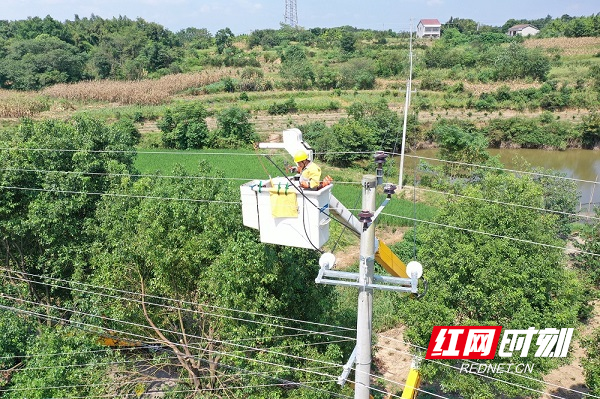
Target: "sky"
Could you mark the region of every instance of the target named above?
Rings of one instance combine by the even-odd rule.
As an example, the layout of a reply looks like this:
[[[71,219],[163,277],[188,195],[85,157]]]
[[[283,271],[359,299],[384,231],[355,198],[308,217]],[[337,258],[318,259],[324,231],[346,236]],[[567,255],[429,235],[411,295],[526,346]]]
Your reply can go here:
[[[600,12],[600,1],[592,0],[400,0],[296,0],[298,25],[305,28],[342,26],[347,25],[362,29],[391,30],[396,32],[407,31],[422,18],[436,18],[443,24],[453,17],[472,19],[484,25],[502,26],[509,19],[537,19],[550,15],[554,18],[567,14],[573,16],[588,16]],[[48,15],[59,21],[74,20],[76,14],[81,18],[95,15],[105,19],[122,16],[132,19],[142,18],[148,22],[155,22],[174,32],[188,27],[205,28],[214,35],[219,29],[228,27],[236,35],[248,33],[258,29],[278,29],[284,18],[286,0],[0,0],[0,20],[20,20],[37,16],[42,18]]]

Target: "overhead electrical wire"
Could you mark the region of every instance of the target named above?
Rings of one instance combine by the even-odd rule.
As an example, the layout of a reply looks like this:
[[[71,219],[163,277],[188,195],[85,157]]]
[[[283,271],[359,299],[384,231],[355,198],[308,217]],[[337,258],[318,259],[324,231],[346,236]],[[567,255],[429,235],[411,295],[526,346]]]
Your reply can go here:
[[[386,337],[388,336],[379,335],[385,337],[385,338],[394,339],[391,337]],[[418,348],[422,349],[422,348],[415,345],[411,345],[417,347]],[[410,345],[412,344],[408,344]],[[328,365],[327,367],[329,367]],[[380,344],[380,346],[381,346],[381,345]],[[388,347],[388,349],[389,349],[389,348]],[[501,380],[500,379],[500,381],[501,381]],[[567,387],[567,389],[568,389],[568,388]]]
[[[544,393],[542,391],[536,390],[532,388],[502,380],[487,376],[487,375],[476,373],[472,373],[492,380],[505,383],[524,389],[540,393]],[[372,376],[378,378],[382,378],[383,380],[397,384],[404,385],[402,383],[392,380],[376,375],[372,374]],[[419,388],[414,388],[418,391],[436,396],[436,397],[445,398],[444,396],[438,395]],[[393,350],[398,352],[410,354],[410,353],[399,350],[396,348],[391,348],[378,344],[379,347],[386,349]],[[453,368],[453,369],[460,370],[459,368],[439,362],[434,362],[436,363]],[[36,312],[27,311],[17,308],[12,308],[18,311],[32,314]],[[44,317],[48,317],[52,319],[58,319],[55,317],[42,314],[37,315]],[[560,396],[549,394],[555,398],[561,398]],[[67,388],[71,386],[63,386],[61,387],[55,387],[58,388]],[[385,336],[379,335],[389,339],[394,339],[394,338]],[[392,397],[400,397],[395,395],[391,394]],[[569,389],[568,388],[556,386],[560,388]],[[380,392],[385,393],[385,391],[379,390]],[[415,345],[411,345],[419,348],[421,348]],[[341,365],[337,365],[337,367],[341,367]],[[332,366],[324,366],[329,368]],[[46,305],[40,304],[44,307]],[[46,389],[52,389],[52,387],[48,388]],[[377,389],[373,388],[374,390],[378,391]],[[5,306],[0,306],[5,308]]]
[[[241,205],[241,201],[230,201],[184,198],[151,196],[127,194],[111,193],[100,193],[81,191],[62,190],[54,189],[30,188],[10,186],[0,186],[0,188],[44,192],[52,192],[70,194],[93,195],[113,197],[145,199],[166,200],[171,200],[187,202],[212,203],[228,204],[233,205]],[[428,224],[436,225],[459,230],[501,238],[506,238],[515,241],[524,242],[541,246],[561,249],[565,248],[549,244],[540,243],[535,241],[519,239],[511,237],[475,230],[463,228],[456,226],[446,225],[430,221],[418,220]],[[600,256],[599,254],[582,250],[574,247],[570,252],[579,253],[595,256]],[[387,214],[382,212],[383,215],[414,221],[415,219],[398,215]]]
[[[209,349],[205,347],[198,347],[181,343],[173,343],[177,348],[181,346],[200,350],[211,353],[240,359],[265,365],[275,366],[290,370],[297,371],[333,378],[334,376],[312,370],[285,365],[257,359],[243,357],[228,353]],[[59,322],[64,319],[58,317],[32,311],[4,305],[0,305],[0,309],[4,309],[52,321]],[[138,339],[147,340],[152,339],[152,338],[129,332],[114,330],[119,333],[132,336]],[[227,368],[237,368],[233,366],[230,366],[200,358],[199,361],[221,365]],[[267,377],[295,384],[301,385],[301,383],[284,380],[277,377],[273,377],[264,373],[260,373]],[[73,321],[70,321],[70,326],[80,329],[89,333],[94,333],[94,331],[89,331],[81,327],[74,326]],[[325,391],[336,396],[347,397],[330,391]],[[76,323],[85,327],[86,323],[76,322]],[[185,358],[189,356],[186,355],[181,355]],[[93,327],[98,327],[93,325],[87,325]],[[311,389],[317,389],[313,387],[308,387]]]
[[[432,158],[412,156],[412,157],[430,160],[436,160],[442,162],[449,162],[469,166],[482,167],[499,170],[502,170],[514,173],[519,173],[563,179],[587,183],[598,183],[591,181],[564,177],[562,176],[550,175],[542,173],[521,171],[501,168],[488,167],[484,165],[480,165],[449,161]],[[547,244],[539,243],[528,240],[517,239],[515,238],[462,228],[455,226],[444,225],[423,220],[422,222],[428,223],[436,225],[480,234],[484,234],[500,238],[504,238],[522,242],[550,247],[564,250],[564,248]],[[168,198],[145,196],[133,196],[137,198],[165,199],[182,200],[178,198]],[[562,214],[566,214],[570,216],[580,216],[578,215],[538,208],[528,207],[533,209],[547,211]],[[504,203],[498,201],[488,200],[487,201],[494,202],[509,206],[514,206],[527,207],[518,204]],[[80,194],[103,195],[107,194],[99,193],[71,192],[70,193]],[[599,254],[578,250],[574,251],[595,256],[600,256]],[[232,204],[239,204],[239,202],[234,202],[212,201],[206,200],[206,202],[218,202]],[[398,217],[411,220],[412,219],[395,215],[385,214],[394,217]],[[219,155],[240,155],[227,153]],[[27,190],[27,188],[13,187],[16,189],[23,189]],[[147,177],[159,177],[160,175],[149,176]],[[208,153],[200,153],[197,155],[204,155]],[[355,182],[348,182],[351,184],[358,184]],[[478,198],[472,198],[479,200],[487,200]],[[174,154],[171,152],[164,152],[170,154]],[[450,195],[457,195],[450,193],[446,193]],[[1,185],[0,188],[7,188]],[[236,180],[242,180],[241,178]]]
[[[312,322],[255,312],[246,311],[218,306],[202,303],[198,303],[174,299],[151,294],[146,294],[142,297],[188,305],[203,307],[252,316],[258,316],[271,319],[322,327],[333,329],[337,331],[341,331],[354,332],[353,328],[338,326],[322,323]],[[142,301],[129,298],[106,294],[104,291],[109,291],[141,297],[141,293],[103,286],[96,285],[34,274],[13,270],[0,266],[0,270],[11,273],[63,283],[77,285],[97,289],[102,292],[77,289],[72,287],[55,284],[56,288],[62,288],[85,293],[90,293],[116,299],[122,299],[138,303]],[[261,322],[254,320],[213,313],[208,312],[182,308],[175,305],[166,305],[145,301],[145,303],[155,306],[162,306],[170,309],[187,311],[202,314],[251,323],[308,333],[317,333],[328,335],[324,332],[284,326],[279,324]],[[8,276],[9,278],[16,279],[26,282],[30,281],[21,277]],[[37,284],[52,285],[40,281],[30,280]],[[329,335],[336,338],[347,338],[346,336]]]
[[[182,155],[192,155],[197,156],[201,155],[230,156],[256,156],[256,153],[228,152],[203,152],[185,151],[181,152],[175,151],[148,151],[126,150],[97,150],[75,149],[37,148],[0,147],[0,151],[36,151],[75,152],[100,153],[122,153],[145,154]],[[599,181],[594,181],[538,172],[526,171],[493,166],[456,161],[452,161],[443,159],[409,154],[405,154],[406,157],[459,165],[507,172],[519,174],[525,174],[572,181],[584,183],[599,184]],[[372,154],[374,151],[327,151],[323,152],[315,152],[315,155],[325,155]],[[400,156],[401,154],[394,152],[385,152],[393,156]],[[269,153],[261,153],[257,155],[266,156],[272,155]]]
[[[538,176],[558,179],[584,183],[597,184],[600,182],[595,181],[580,179],[564,176],[549,174],[541,172],[525,171],[506,168],[501,167],[497,167],[480,164],[475,164],[457,161],[453,161],[441,159],[407,154],[404,156],[418,159],[422,159],[426,160],[459,165],[463,166],[467,166],[500,171],[513,173],[516,174],[522,174]],[[401,155],[399,154],[391,154],[394,155]]]
[[[309,384],[327,383],[336,382],[334,381],[305,381],[297,383],[295,382],[272,384],[267,384],[251,385],[227,387],[213,388],[202,388],[197,390],[191,389],[183,389],[163,391],[148,391],[140,393],[128,393],[126,394],[120,393],[118,397],[135,397],[137,398],[149,395],[157,395],[163,393],[175,394],[176,393],[194,393],[211,392],[231,390],[255,388],[280,387],[286,387],[291,388],[297,386],[307,388]],[[114,394],[107,394],[103,395],[76,396],[60,397],[43,398],[46,399],[77,399],[98,398],[96,399],[105,398],[114,398]],[[318,390],[326,392],[342,398],[352,398],[352,397],[318,389]],[[311,387],[314,391],[317,388]],[[39,390],[44,388],[35,388]]]
[[[95,192],[67,190],[36,188],[31,188],[12,186],[4,186],[0,185],[0,189],[7,189],[42,192],[49,192],[65,194],[91,195],[112,197],[145,199],[164,200],[168,200],[188,202],[209,203],[216,203],[225,204],[240,205],[242,201],[231,201],[213,200],[189,198],[167,197],[153,196],[129,194]]]
[[[476,230],[434,222],[425,220],[417,219],[418,222],[432,225],[440,227],[444,227],[476,234],[480,234],[498,238],[508,239],[509,240],[519,242],[551,248],[563,250],[563,252],[567,248],[559,246],[550,244],[542,243],[530,240],[521,239],[513,237],[497,234]],[[600,254],[579,249],[575,248],[569,250],[570,252],[583,254],[600,257]],[[386,216],[398,218],[413,221],[414,218],[391,214],[382,212],[381,214]]]
[[[54,305],[44,304],[15,297],[10,296],[6,294],[2,294],[2,298],[29,304],[41,306],[46,308],[83,316],[101,319],[104,321],[111,321],[131,326],[154,331],[154,328],[151,326],[113,318],[110,317],[97,315],[70,308],[65,308]],[[241,352],[264,351],[264,348],[258,348],[233,342],[207,338],[173,330],[163,329],[156,327],[156,330],[165,333],[169,333],[184,338],[188,337],[234,347],[242,348]],[[299,360],[310,360],[300,356],[296,356],[273,351],[266,351],[277,355],[286,356]],[[333,342],[318,342],[316,343],[304,343],[303,346],[329,345]],[[343,342],[354,339],[345,338],[337,342]],[[332,363],[323,362],[333,366],[342,366]],[[277,348],[287,348],[293,346],[289,345]],[[257,339],[267,339],[264,337],[257,337]],[[62,319],[65,321],[71,321],[71,319]],[[325,334],[318,333],[324,336]],[[146,303],[144,305],[150,305]]]
[[[573,217],[591,219],[600,221],[600,217],[595,217],[593,216],[567,212],[550,209],[531,206],[524,205],[515,203],[506,202],[484,198],[470,196],[448,192],[418,187],[415,187],[416,190],[450,196],[461,198],[474,200],[502,205],[527,209],[543,212],[552,213]]]
[[[112,177],[147,178],[156,178],[161,179],[166,178],[170,179],[195,180],[209,180],[232,181],[247,181],[252,178],[234,177],[217,177],[213,176],[179,175],[145,174],[120,173],[100,172],[72,171],[51,170],[39,169],[12,168],[0,168],[0,171],[21,172],[33,173],[78,175]],[[436,193],[455,197],[471,199],[511,206],[570,216],[589,219],[600,220],[600,218],[588,215],[567,212],[544,208],[535,207],[513,203],[499,201],[469,196],[443,191],[418,187],[417,189],[426,192]],[[360,185],[361,183],[357,181],[349,181],[345,182],[336,180],[335,184],[349,184]]]
[[[534,388],[529,387],[519,384],[504,380],[489,376],[485,374],[481,373],[468,373],[468,374],[485,378],[497,382],[503,383],[533,392],[541,394],[545,394],[558,399],[566,399],[566,398],[556,395],[544,392]],[[437,364],[443,366],[451,368],[460,372],[461,369],[459,367],[444,363],[440,361],[432,359],[427,359],[420,357],[418,357],[426,361]],[[407,354],[411,353],[400,350],[396,348],[392,348],[384,346],[378,344],[377,346],[381,347],[381,348],[398,352]],[[559,386],[559,387],[567,390],[571,390],[568,388]],[[522,376],[519,374],[512,374],[520,377]],[[579,392],[577,391],[573,390],[573,392]],[[382,379],[389,381],[385,378]],[[537,382],[543,382],[542,380]]]

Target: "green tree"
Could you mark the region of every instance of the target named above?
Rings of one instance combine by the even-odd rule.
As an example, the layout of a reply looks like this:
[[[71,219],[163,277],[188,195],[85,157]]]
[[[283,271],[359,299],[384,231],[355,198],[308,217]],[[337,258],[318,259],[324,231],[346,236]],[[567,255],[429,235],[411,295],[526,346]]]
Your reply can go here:
[[[353,53],[355,50],[356,42],[356,38],[353,32],[344,31],[341,38],[340,43],[340,48],[344,51],[348,53]]]
[[[319,143],[322,149],[326,151],[323,159],[330,164],[335,166],[346,167],[351,165],[354,161],[367,158],[376,145],[376,131],[374,127],[355,120],[348,119],[344,119],[332,126],[331,133],[325,137]]]
[[[487,150],[488,146],[488,142],[484,135],[479,132],[475,129],[466,129],[458,125],[449,123],[439,123],[432,130],[432,134],[439,146],[439,151],[440,157],[449,161],[470,164],[486,164],[491,158]],[[470,168],[459,164],[451,163],[447,165],[447,172],[452,176],[470,175]]]
[[[221,54],[223,53],[225,49],[231,47],[233,43],[233,38],[235,37],[231,30],[227,26],[226,28],[218,30],[215,36],[215,41],[217,48],[218,53]]]
[[[298,45],[292,45],[285,48],[281,56],[282,62],[280,68],[280,74],[284,81],[283,83],[286,88],[291,89],[305,89],[309,88],[313,85],[315,78],[314,72],[311,64],[307,58],[303,48]]]
[[[105,395],[110,391],[109,370],[107,363],[126,360],[117,355],[105,352],[94,337],[65,327],[56,326],[52,327],[38,326],[41,331],[34,341],[28,346],[22,369],[13,374],[8,388],[3,395],[5,398],[18,399],[32,398],[37,399],[60,396],[67,397]],[[117,387],[119,383],[113,382],[113,387]]]
[[[197,49],[208,49],[213,43],[213,38],[209,31],[205,28],[201,28],[188,27],[176,33],[176,35],[182,43],[186,46]]]
[[[182,389],[216,389],[228,393],[227,379],[234,381],[239,369],[250,369],[277,376],[286,369],[288,379],[297,378],[289,366],[304,368],[308,364],[302,360],[272,353],[300,353],[317,337],[311,336],[289,336],[277,323],[261,322],[264,313],[282,317],[329,321],[326,310],[335,299],[335,289],[313,284],[318,268],[316,252],[261,244],[257,233],[243,227],[239,206],[233,202],[237,197],[237,185],[226,180],[206,178],[222,176],[201,163],[197,173],[189,174],[179,167],[168,174],[182,176],[177,180],[144,178],[132,183],[124,180],[113,194],[128,193],[128,198],[105,196],[96,214],[97,222],[89,226],[96,239],[92,252],[93,273],[86,277],[88,282],[105,287],[110,293],[114,289],[143,293],[144,305],[139,304],[139,294],[120,294],[125,298],[83,295],[75,301],[78,308],[92,314],[102,313],[106,318],[102,328],[143,337],[169,348],[176,357],[164,364],[181,371],[180,385]],[[308,350],[303,356],[340,361],[342,356],[339,345],[330,345]],[[272,390],[280,397],[288,397],[284,388]],[[160,201],[156,197],[177,198],[182,200]],[[258,351],[247,351],[253,347],[260,347]],[[253,392],[251,386],[244,393]],[[221,363],[232,367],[220,367]],[[172,311],[164,306],[175,307]]]
[[[108,173],[125,173],[133,170],[133,145],[137,142],[129,130],[117,125],[106,125],[99,121],[88,117],[78,117],[70,121],[47,120],[40,122],[26,120],[14,131],[0,133],[0,141],[3,147],[13,147],[15,151],[0,151],[0,162],[3,166],[0,176],[0,185],[15,189],[3,189],[3,194],[0,198],[0,238],[2,242],[0,252],[8,267],[23,272],[65,278],[87,271],[86,250],[91,238],[82,232],[86,223],[90,222],[101,194],[107,191],[115,181],[104,175]],[[36,299],[50,302],[55,299],[60,299],[63,293],[60,289],[55,293],[31,282],[29,288]],[[97,194],[87,196],[88,192]]]
[[[591,114],[587,115],[582,118],[581,127],[582,133],[581,138],[583,147],[590,149],[594,148],[600,145],[600,113],[592,112]]]
[[[5,51],[5,55],[0,61],[0,86],[6,88],[12,88],[20,90],[36,90],[57,83],[74,82],[80,80],[84,75],[83,69],[85,62],[85,56],[79,52],[77,48],[57,38],[46,34],[42,34],[33,39],[20,40],[12,41]]]
[[[583,344],[586,354],[586,355],[582,360],[582,364],[584,368],[586,385],[590,390],[590,394],[597,395],[600,393],[600,329],[596,329],[591,336],[584,339]]]
[[[549,58],[542,53],[539,49],[528,49],[517,43],[511,43],[509,47],[493,50],[496,52],[494,68],[495,76],[497,80],[506,80],[530,77],[542,81],[546,80],[551,67]]]
[[[499,325],[509,329],[526,329],[532,326],[562,328],[575,327],[584,307],[584,289],[574,272],[566,267],[566,262],[562,249],[565,243],[557,239],[556,216],[530,209],[504,205],[499,202],[538,207],[543,205],[542,187],[528,177],[499,174],[487,174],[479,183],[469,186],[462,192],[465,196],[493,200],[498,202],[477,201],[469,198],[453,199],[444,204],[434,222],[440,224],[418,229],[416,245],[418,259],[424,266],[429,288],[426,300],[405,302],[406,306],[402,313],[408,327],[405,337],[415,345],[428,346],[433,325]],[[523,392],[507,384],[488,383],[473,375],[456,373],[456,370],[437,363],[423,362],[422,369],[425,379],[439,383],[447,393],[454,392],[466,398],[506,396],[515,398]],[[531,350],[527,359],[515,357],[515,361],[535,364],[533,378],[539,378],[557,363],[547,359],[535,358]],[[412,253],[412,241],[401,245],[397,253]],[[498,377],[503,380],[516,382],[518,377],[505,374]],[[508,358],[496,358],[493,362],[508,362]],[[539,389],[539,384],[518,382]]]
[[[158,126],[162,133],[161,138],[164,146],[168,148],[184,149],[197,148],[203,148],[207,143],[209,132],[206,120],[208,114],[204,106],[201,102],[193,102],[179,104],[173,109],[167,109],[163,118],[159,121]]]
[[[375,143],[379,145],[379,149],[385,151],[394,151],[398,145],[402,132],[402,123],[398,114],[389,108],[386,101],[381,100],[374,103],[363,103],[357,102],[352,104],[347,110],[349,118],[353,119],[372,128],[376,134],[374,138]],[[410,125],[407,129],[411,129]]]
[[[217,148],[226,144],[224,143],[218,143],[222,138],[229,142],[229,146],[235,146],[246,145],[258,141],[258,136],[255,132],[254,126],[250,121],[250,113],[242,108],[236,107],[232,107],[222,111],[217,117],[218,130],[216,139],[217,141]]]
[[[339,74],[341,75],[340,88],[363,90],[373,89],[375,85],[375,65],[373,60],[365,58],[354,58],[339,66]]]

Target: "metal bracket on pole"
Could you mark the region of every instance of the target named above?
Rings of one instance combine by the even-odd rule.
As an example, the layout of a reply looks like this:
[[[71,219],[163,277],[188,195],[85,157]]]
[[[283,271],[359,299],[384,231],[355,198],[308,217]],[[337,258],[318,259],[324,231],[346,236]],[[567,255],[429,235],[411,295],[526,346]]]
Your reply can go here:
[[[346,382],[352,368],[355,363],[356,359],[356,354],[357,350],[356,346],[355,346],[353,351],[350,356],[348,362],[344,365],[342,374],[338,377],[337,383],[341,386],[343,386]]]
[[[376,289],[417,294],[418,292],[418,277],[416,273],[411,273],[411,278],[405,278],[377,275],[373,275],[373,283],[364,285],[359,282],[360,273],[346,272],[321,268],[315,282],[320,284],[348,286],[355,287],[363,287],[369,289]]]

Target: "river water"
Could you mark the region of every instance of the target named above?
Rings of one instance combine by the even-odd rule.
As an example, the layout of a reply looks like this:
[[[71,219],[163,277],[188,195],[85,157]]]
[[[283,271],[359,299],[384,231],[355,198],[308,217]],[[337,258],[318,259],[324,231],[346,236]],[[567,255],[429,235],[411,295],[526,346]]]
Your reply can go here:
[[[577,180],[578,189],[580,194],[580,210],[587,211],[595,204],[600,207],[600,151],[575,149],[563,151],[551,151],[531,149],[488,149],[493,156],[498,156],[505,168],[522,171],[527,171],[533,168],[551,169],[562,173],[566,176]],[[410,154],[422,157],[439,158],[437,149],[423,149]],[[414,164],[411,159],[407,158],[407,163]]]

